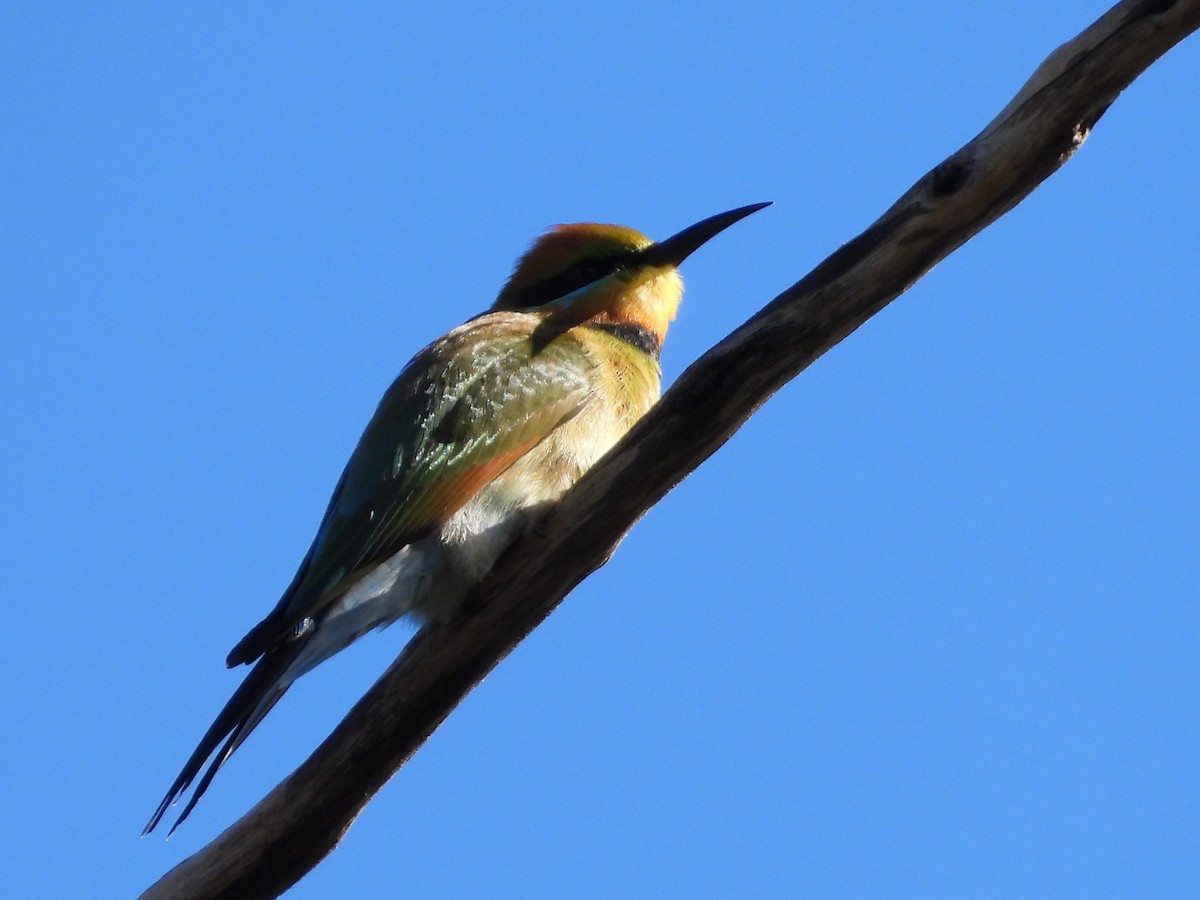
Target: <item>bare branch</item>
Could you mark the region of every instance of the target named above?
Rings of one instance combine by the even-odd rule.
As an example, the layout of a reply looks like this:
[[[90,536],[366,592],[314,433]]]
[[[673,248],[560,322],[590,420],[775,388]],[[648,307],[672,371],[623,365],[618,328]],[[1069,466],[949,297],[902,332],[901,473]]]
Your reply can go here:
[[[628,529],[654,504],[716,450],[774,392],[910,286],[931,267],[1023,199],[1070,158],[1111,103],[1151,63],[1200,26],[1200,0],[1126,0],[1050,56],[984,132],[924,176],[880,218],[690,367],[644,420],[549,514],[542,529],[517,543],[468,600],[468,610],[455,625],[425,629],[309,759],[233,826],[150,888],[143,898],[274,897],[292,885],[334,848],[360,810],[474,686],[586,576],[607,561]]]

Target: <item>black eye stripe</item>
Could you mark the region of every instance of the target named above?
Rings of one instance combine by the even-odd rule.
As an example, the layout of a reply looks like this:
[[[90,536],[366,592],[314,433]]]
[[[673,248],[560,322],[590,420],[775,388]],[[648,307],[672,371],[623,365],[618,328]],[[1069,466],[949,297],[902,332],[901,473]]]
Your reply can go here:
[[[549,303],[623,268],[633,261],[633,253],[622,253],[617,255],[584,259],[560,273],[529,286],[520,292],[520,305],[524,307],[534,307]]]

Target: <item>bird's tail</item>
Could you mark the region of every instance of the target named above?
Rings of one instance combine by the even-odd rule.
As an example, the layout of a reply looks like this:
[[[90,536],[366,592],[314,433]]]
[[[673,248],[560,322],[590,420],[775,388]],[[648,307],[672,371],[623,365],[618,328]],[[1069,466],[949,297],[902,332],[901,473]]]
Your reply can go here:
[[[206,732],[143,830],[143,837],[155,829],[167,811],[187,790],[210,756],[212,760],[182,812],[170,830],[168,837],[186,819],[220,768],[289,688],[294,676],[288,671],[306,641],[300,640],[285,643],[262,657],[249,673]]]

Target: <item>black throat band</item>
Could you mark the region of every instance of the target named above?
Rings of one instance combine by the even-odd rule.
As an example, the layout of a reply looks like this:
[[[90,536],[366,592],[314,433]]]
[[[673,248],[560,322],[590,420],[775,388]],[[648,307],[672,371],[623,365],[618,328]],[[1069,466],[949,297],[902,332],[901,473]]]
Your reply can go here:
[[[642,351],[656,360],[660,359],[661,349],[660,338],[648,329],[638,324],[632,323],[616,323],[594,322],[588,323],[588,327],[605,332],[630,345]]]

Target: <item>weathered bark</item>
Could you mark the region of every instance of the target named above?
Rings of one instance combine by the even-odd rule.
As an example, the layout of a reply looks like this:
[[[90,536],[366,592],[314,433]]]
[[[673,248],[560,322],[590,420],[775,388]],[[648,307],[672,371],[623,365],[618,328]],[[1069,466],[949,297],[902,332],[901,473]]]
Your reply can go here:
[[[1117,95],[1156,59],[1200,26],[1200,0],[1126,0],[1050,56],[986,130],[918,181],[873,226],[846,244],[690,367],[642,422],[549,513],[543,527],[514,546],[468,600],[468,610],[455,625],[424,629],[332,734],[304,764],[212,843],[173,869],[143,895],[148,900],[168,898],[274,897],[292,885],[334,848],[360,810],[474,686],[586,576],[607,561],[626,532],[640,516],[717,449],[769,396],[910,286],[932,266],[1015,205],[1070,158]]]

